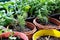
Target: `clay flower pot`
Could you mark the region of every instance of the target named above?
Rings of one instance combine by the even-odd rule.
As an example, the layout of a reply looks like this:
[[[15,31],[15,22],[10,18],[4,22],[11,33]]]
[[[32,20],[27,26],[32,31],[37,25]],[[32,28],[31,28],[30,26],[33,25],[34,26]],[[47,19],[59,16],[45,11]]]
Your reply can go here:
[[[34,24],[30,22],[26,22],[26,24],[25,24],[27,28],[32,29],[28,31],[20,31],[26,34],[28,36],[29,40],[31,40],[32,36],[36,31],[37,30],[35,25]]]
[[[35,25],[34,24],[30,22],[26,22],[26,26],[31,29],[33,30],[27,32],[23,32],[28,36],[29,40],[31,40],[32,36],[36,31],[37,30]]]
[[[24,33],[18,32],[14,32],[14,35],[12,36],[17,36],[23,39],[24,40],[28,40],[28,38]],[[11,32],[7,32],[0,34],[0,38],[3,37],[4,38],[8,38],[11,34]]]
[[[49,29],[47,30],[40,30],[35,33],[32,38],[33,40],[37,40],[39,37],[44,36],[51,36],[55,37],[60,38],[60,31],[59,31],[55,29],[50,29],[52,30]]]
[[[60,13],[56,13],[49,16],[55,18],[59,20],[60,20]]]
[[[49,21],[57,25],[58,26],[54,26],[50,24],[46,25],[39,24],[37,21],[38,18],[35,18],[33,21],[33,22],[37,27],[39,29],[60,29],[60,21],[54,18],[49,17],[49,19],[48,17]]]

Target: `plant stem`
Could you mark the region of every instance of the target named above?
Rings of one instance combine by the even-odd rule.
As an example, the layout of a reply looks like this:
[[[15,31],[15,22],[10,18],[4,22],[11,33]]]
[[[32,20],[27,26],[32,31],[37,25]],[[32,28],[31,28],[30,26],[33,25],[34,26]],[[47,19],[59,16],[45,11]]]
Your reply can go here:
[[[50,36],[49,36],[44,39],[48,40],[50,39]]]

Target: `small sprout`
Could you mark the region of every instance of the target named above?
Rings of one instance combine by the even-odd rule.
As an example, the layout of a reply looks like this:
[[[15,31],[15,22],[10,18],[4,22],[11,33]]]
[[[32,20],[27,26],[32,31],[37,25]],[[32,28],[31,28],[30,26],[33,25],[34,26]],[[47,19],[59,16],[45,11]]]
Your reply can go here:
[[[16,40],[18,38],[13,36],[14,34],[14,32],[12,32],[9,38],[11,40]],[[11,31],[12,31],[12,30],[11,29]]]
[[[11,32],[12,32],[12,30],[8,30]]]
[[[12,37],[12,36],[8,38],[11,40],[16,40],[18,38],[16,37]]]

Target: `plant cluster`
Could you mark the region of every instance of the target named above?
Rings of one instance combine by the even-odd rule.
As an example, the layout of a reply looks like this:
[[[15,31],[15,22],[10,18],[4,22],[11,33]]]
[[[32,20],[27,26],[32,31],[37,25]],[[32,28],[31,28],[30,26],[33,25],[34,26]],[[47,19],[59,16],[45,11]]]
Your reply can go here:
[[[6,2],[1,2],[0,4],[0,8],[3,8],[7,10],[4,10],[8,12],[0,11],[0,25],[4,25],[2,26],[7,25],[14,23],[16,20],[18,22],[20,26],[25,26],[25,21],[27,17],[28,19],[28,14],[31,14],[29,15],[30,17],[35,16],[39,18],[41,22],[46,23],[48,22],[48,14],[49,16],[52,12],[53,11],[57,9],[60,9],[60,0],[15,0],[13,3],[12,1]]]
[[[3,10],[0,12],[0,25],[7,26],[7,25],[12,24],[16,26],[17,25],[17,22],[21,27],[23,29],[25,25],[25,21],[27,17],[27,12],[29,10],[30,6],[25,4],[23,1],[20,2],[20,1],[11,2],[10,0],[9,2],[5,2],[5,3],[2,2],[0,5],[2,9],[3,8]],[[4,10],[5,8],[6,10]],[[7,11],[6,13],[5,11]],[[26,7],[29,7],[29,8]],[[24,4],[23,4],[24,3]],[[25,5],[25,6],[24,5]],[[16,25],[15,24],[16,24]]]
[[[30,7],[29,14],[30,12],[32,16],[33,14],[38,17],[39,17],[39,18],[41,22],[46,22],[47,24],[48,20],[48,15],[49,15],[53,12],[51,11],[56,11],[54,10],[59,9],[60,11],[60,3],[59,5],[60,1],[60,0],[33,0],[35,1],[32,0],[31,4],[30,2],[31,9]]]

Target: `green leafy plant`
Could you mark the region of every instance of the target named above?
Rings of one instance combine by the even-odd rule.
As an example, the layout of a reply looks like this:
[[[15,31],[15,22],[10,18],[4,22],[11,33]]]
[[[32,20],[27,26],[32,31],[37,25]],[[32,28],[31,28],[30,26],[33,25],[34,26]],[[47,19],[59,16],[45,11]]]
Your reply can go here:
[[[30,14],[30,17],[34,16],[38,17],[40,21],[44,23],[48,23],[48,14],[49,16],[52,12],[53,11],[57,10],[55,9],[60,9],[60,0],[18,0],[20,1],[15,0],[15,2],[9,1],[10,2],[0,3],[0,7],[2,7],[6,9],[7,11],[7,13],[3,12],[0,12],[0,25],[8,25],[12,23],[10,22],[13,22],[12,24],[14,24],[14,22],[15,21],[19,22],[19,24],[23,29],[25,25],[25,21],[27,17],[28,19],[28,14]],[[17,19],[14,18],[15,14],[17,18]]]
[[[27,11],[29,10],[30,6],[29,5],[25,5],[25,3],[23,2],[24,5],[21,6],[20,3],[21,5],[20,0],[18,4],[16,0],[15,4],[14,2],[8,2],[3,4],[3,6],[7,11],[7,13],[3,12],[0,12],[1,14],[0,13],[1,16],[0,21],[1,19],[0,24],[0,25],[4,25],[3,26],[12,24],[15,28],[17,24],[16,22],[18,22],[21,27],[22,31],[25,27],[25,21],[27,17]],[[14,18],[14,15],[17,15],[17,19]],[[14,13],[13,15],[12,10]],[[17,7],[18,9],[19,10],[16,9]],[[15,11],[13,11],[14,9]],[[15,24],[16,24],[16,25],[15,26]]]
[[[1,11],[0,12],[0,25],[4,26],[7,25],[12,24],[10,23],[14,22],[14,19],[12,15],[11,16],[7,16],[7,14],[5,12]]]
[[[22,30],[26,27],[24,27],[25,25],[25,20],[23,16],[19,15],[18,18],[19,23]]]
[[[40,10],[38,10],[39,14],[38,17],[42,23],[48,23],[48,19],[46,15],[42,14],[44,15],[42,15]]]
[[[37,17],[41,20],[43,21],[41,22],[45,22],[44,23],[48,22],[48,15],[49,15],[53,12],[51,11],[55,11],[55,9],[59,9],[60,7],[59,5],[60,1],[56,0],[49,0],[51,1],[47,0],[31,0],[29,3],[31,7],[29,10],[30,16],[33,15]],[[42,20],[43,18],[45,21]],[[40,10],[40,11],[39,12],[39,10]]]
[[[32,15],[30,15],[31,17],[34,13],[34,16],[38,17],[41,21],[41,22],[48,22],[48,18],[47,18],[49,13],[48,8],[47,9],[48,5],[44,3],[46,3],[46,0],[41,1],[43,0],[37,0],[39,1],[35,0],[33,2],[33,0],[29,3],[31,7],[29,11],[29,13]],[[45,21],[43,21],[43,20],[44,20]]]

